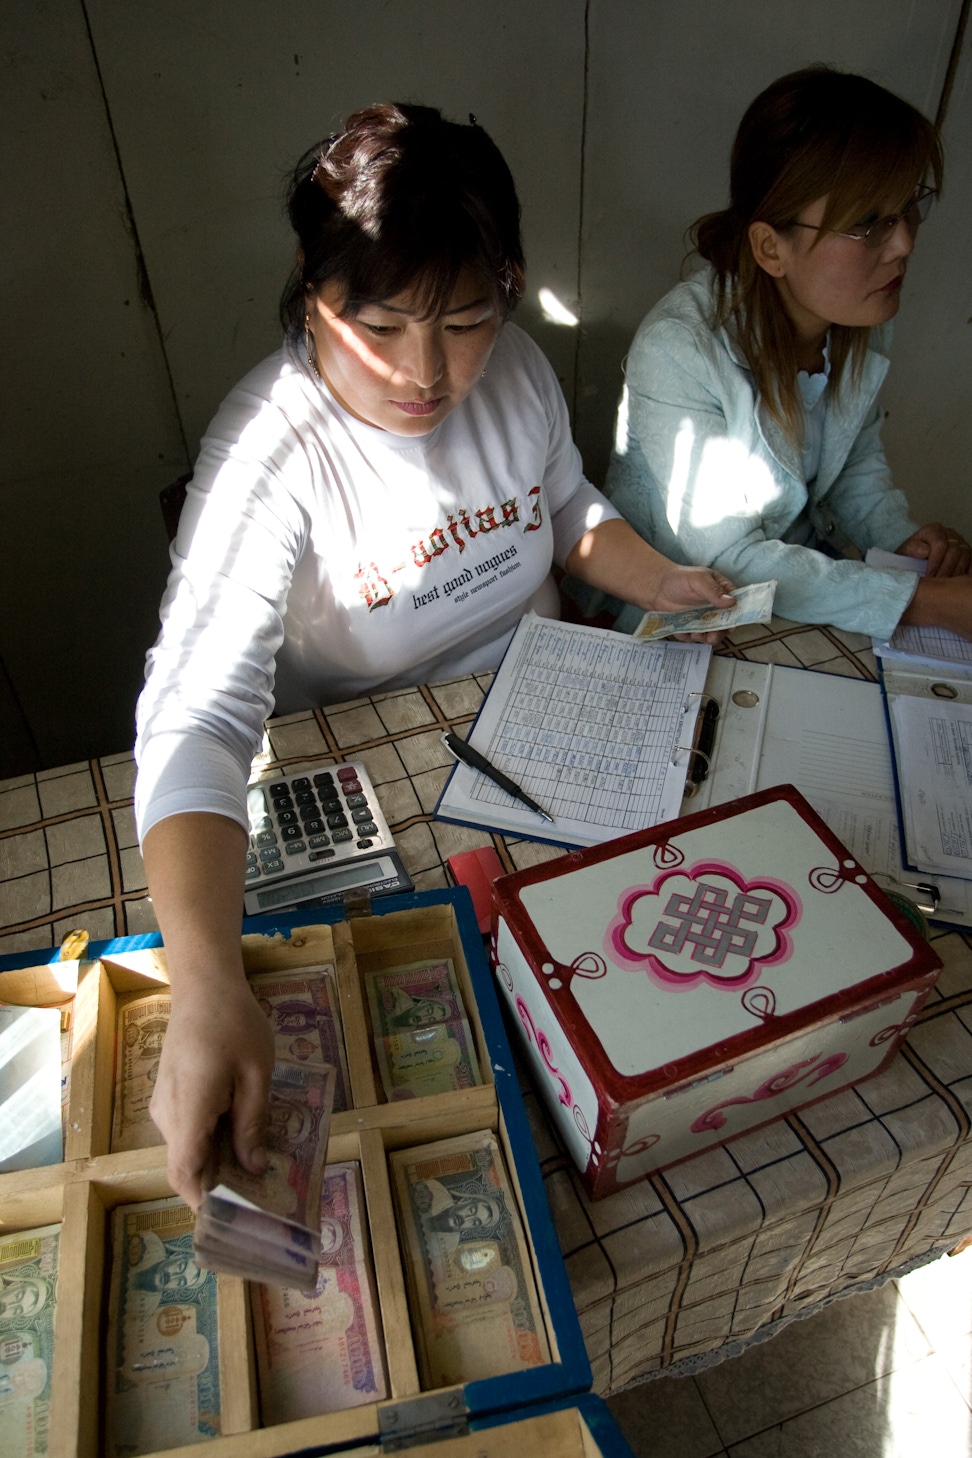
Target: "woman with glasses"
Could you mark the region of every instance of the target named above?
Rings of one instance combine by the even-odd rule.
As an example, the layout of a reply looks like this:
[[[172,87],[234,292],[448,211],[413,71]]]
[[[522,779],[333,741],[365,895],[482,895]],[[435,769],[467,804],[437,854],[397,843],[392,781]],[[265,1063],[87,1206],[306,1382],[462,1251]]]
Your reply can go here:
[[[690,237],[708,267],[667,294],[643,321],[626,360],[626,417],[608,475],[607,494],[640,534],[675,560],[713,566],[739,584],[777,579],[776,611],[789,618],[888,637],[899,622],[945,626],[972,638],[971,550],[959,534],[937,523],[916,525],[901,491],[894,489],[880,439],[882,414],[877,397],[888,367],[889,324],[897,312],[910,254],[942,178],[942,148],[933,126],[910,105],[865,78],[815,67],[781,77],[756,98],[743,117],[731,154],[730,206],[696,221]],[[873,546],[924,560],[927,575],[874,569],[842,555],[850,545],[862,554]],[[618,626],[632,629],[638,614],[624,608]]]

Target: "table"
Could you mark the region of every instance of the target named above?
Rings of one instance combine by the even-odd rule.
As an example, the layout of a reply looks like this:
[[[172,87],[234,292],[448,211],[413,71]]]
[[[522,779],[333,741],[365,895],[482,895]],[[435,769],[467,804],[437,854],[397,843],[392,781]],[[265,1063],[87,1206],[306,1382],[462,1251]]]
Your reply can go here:
[[[527,1089],[528,1109],[554,1218],[594,1369],[596,1390],[605,1395],[651,1375],[692,1369],[841,1292],[926,1260],[972,1233],[972,944],[965,935],[939,930],[933,936],[946,970],[901,1053],[884,1075],[595,1204],[588,1201],[534,1094]],[[94,940],[155,929],[130,808],[135,767],[129,752],[0,782],[0,954],[55,945],[68,929],[83,925]],[[449,884],[445,860],[457,852],[493,842],[506,869],[519,868],[561,854],[554,848],[435,822],[431,814],[452,761],[439,740],[442,729],[469,725],[490,679],[485,675],[364,698],[270,721],[262,758],[285,767],[316,756],[364,759],[409,872],[420,890]],[[722,651],[738,657],[866,678],[876,677],[867,638],[773,619],[771,625],[739,628]]]

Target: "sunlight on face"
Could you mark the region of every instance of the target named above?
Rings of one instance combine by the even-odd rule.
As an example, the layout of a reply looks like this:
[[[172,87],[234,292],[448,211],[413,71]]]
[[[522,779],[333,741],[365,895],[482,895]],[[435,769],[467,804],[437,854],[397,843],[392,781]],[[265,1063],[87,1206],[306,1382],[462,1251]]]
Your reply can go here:
[[[309,300],[308,311],[319,372],[339,403],[359,420],[399,435],[425,436],[465,399],[481,377],[502,323],[489,286],[469,267],[462,269],[442,315],[425,319],[420,290],[409,291],[387,300],[364,303],[354,318],[341,317],[347,297],[341,284],[328,284]]]

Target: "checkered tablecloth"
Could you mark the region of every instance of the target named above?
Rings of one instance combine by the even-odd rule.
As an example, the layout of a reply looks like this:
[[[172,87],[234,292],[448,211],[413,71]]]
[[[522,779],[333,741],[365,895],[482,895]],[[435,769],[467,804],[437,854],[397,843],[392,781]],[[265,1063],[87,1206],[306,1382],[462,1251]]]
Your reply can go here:
[[[939,931],[934,940],[946,970],[900,1055],[882,1076],[592,1205],[532,1093],[526,1098],[550,1201],[595,1372],[595,1386],[603,1393],[727,1346],[849,1287],[951,1247],[972,1231],[972,1139],[972,946],[964,935]],[[130,752],[0,782],[0,953],[48,948],[77,925],[98,939],[156,929],[134,831],[131,802],[134,768]],[[380,695],[270,721],[264,753],[266,764],[286,766],[316,757],[364,760],[402,856],[419,890],[449,884],[445,861],[456,852],[492,842],[508,870],[559,855],[555,849],[436,822],[431,813],[452,762],[440,741],[441,730],[470,724],[489,681],[488,675]],[[743,658],[874,679],[873,657],[863,636],[775,621],[769,626],[738,629],[724,652]]]

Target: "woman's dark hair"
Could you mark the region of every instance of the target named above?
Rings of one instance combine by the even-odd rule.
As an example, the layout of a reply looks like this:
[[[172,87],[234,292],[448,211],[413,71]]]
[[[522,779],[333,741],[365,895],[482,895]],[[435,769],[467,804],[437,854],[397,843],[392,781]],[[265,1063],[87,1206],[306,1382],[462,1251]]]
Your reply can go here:
[[[340,283],[345,295],[342,313],[351,318],[365,302],[386,300],[416,287],[426,318],[439,314],[448,302],[461,269],[467,264],[483,276],[502,312],[508,315],[522,296],[524,277],[519,204],[510,170],[489,135],[471,118],[469,126],[446,121],[436,108],[384,102],[350,115],[343,131],[307,152],[295,168],[288,196],[288,214],[299,241],[298,264],[281,301],[281,321],[291,337],[303,333],[308,294],[331,282]]]
[[[751,103],[740,124],[731,153],[729,208],[699,218],[688,232],[693,246],[715,269],[718,288],[715,326],[731,322],[766,408],[794,441],[801,440],[805,421],[797,383],[797,340],[774,280],[755,262],[747,232],[757,219],[784,233],[804,208],[825,195],[828,203],[812,248],[827,230],[841,231],[893,199],[902,207],[925,179],[940,190],[943,172],[942,147],[934,125],[907,102],[864,77],[814,66],[777,79]],[[836,396],[848,362],[854,378],[860,376],[868,344],[868,328],[833,325],[830,332],[830,382]]]

